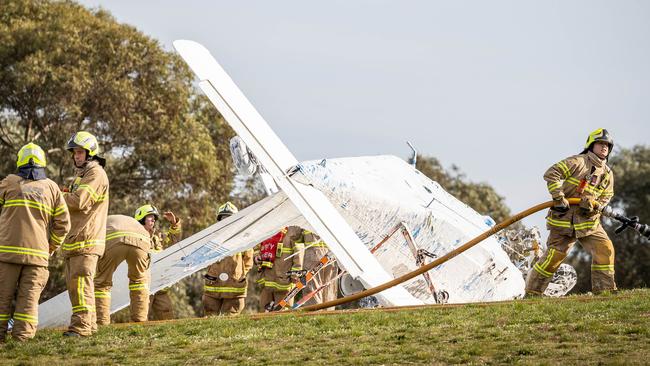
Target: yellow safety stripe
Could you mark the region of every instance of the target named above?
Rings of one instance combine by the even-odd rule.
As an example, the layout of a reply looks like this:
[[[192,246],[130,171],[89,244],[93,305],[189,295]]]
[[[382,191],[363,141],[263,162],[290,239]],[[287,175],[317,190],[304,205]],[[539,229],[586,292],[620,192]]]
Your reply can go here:
[[[264,286],[265,287],[269,287],[274,288],[278,290],[283,291],[289,290],[293,288],[294,284],[292,283],[286,285],[278,284],[277,282],[269,281],[266,280],[262,278],[262,279],[257,280],[257,283]]]
[[[105,240],[107,241],[110,240],[117,238],[124,237],[134,237],[139,238],[145,240],[150,240],[150,236],[148,235],[144,235],[139,233],[126,231],[117,231],[113,232],[107,233]]]
[[[0,205],[3,205],[4,203],[4,199],[0,199]]]
[[[16,199],[4,201],[4,207],[25,207],[34,208],[51,215],[55,216],[65,212],[66,206],[61,206],[55,209],[53,209],[49,206],[40,202],[30,200],[22,199]]]
[[[326,244],[326,243],[321,240],[318,240],[320,241],[306,243],[306,247],[307,246],[315,248],[328,248]]]
[[[579,179],[572,177],[570,177],[566,179],[566,181],[574,185],[576,185],[576,186],[580,184],[580,180],[577,180]]]
[[[541,264],[540,268],[544,270],[547,268],[556,251],[554,248],[550,248],[548,252],[546,260]]]
[[[613,264],[611,265],[591,265],[592,272],[593,270],[602,271],[614,271],[614,266]]]
[[[111,292],[109,291],[95,290],[94,295],[95,293],[95,298],[111,298]]]
[[[62,246],[63,250],[68,251],[69,251],[86,248],[103,245],[105,244],[105,240],[103,239],[96,239],[94,240],[89,240],[72,243],[64,243]]]
[[[553,191],[561,186],[561,182],[552,182],[554,183],[550,183],[547,185],[548,191],[552,193]]]
[[[575,230],[580,230],[589,229],[594,227],[597,225],[598,221],[588,221],[579,224],[575,224],[574,226]]]
[[[15,312],[12,317],[16,320],[19,320],[27,322],[33,325],[37,325],[38,323],[38,317],[33,315]]]
[[[549,225],[558,227],[567,228],[573,228],[576,230],[582,230],[594,228],[598,224],[598,220],[593,221],[589,221],[573,225],[570,221],[556,220],[549,217],[546,220]]]
[[[600,189],[596,187],[590,185],[586,185],[585,189],[586,191],[594,194],[595,195],[599,196],[603,193],[604,189]]]
[[[294,252],[295,250],[292,248],[288,248],[282,247],[280,252],[283,254],[289,254]]]
[[[73,306],[72,311],[74,313],[82,312],[86,311],[91,312],[95,312],[95,308],[94,306],[86,305],[80,305],[78,306]]]
[[[242,294],[246,292],[246,288],[245,287],[239,288],[231,287],[227,287],[209,286],[205,285],[204,287],[204,291],[206,292],[221,293],[240,293]]]
[[[97,194],[97,193],[94,189],[94,188],[89,185],[85,184],[83,184],[78,186],[79,191],[80,190],[86,190],[94,201],[99,202],[105,201],[108,197],[108,194],[102,195]]]
[[[268,261],[263,261],[261,265],[263,267],[271,268],[273,267],[273,263]]]
[[[53,233],[51,233],[50,236],[50,240],[58,244],[61,244],[65,238],[65,236],[58,236]]]
[[[147,286],[146,283],[134,283],[136,284],[131,284],[129,285],[129,289],[130,291],[134,291],[147,290]]]
[[[44,258],[49,260],[49,252],[31,248],[11,246],[0,246],[0,253],[6,253],[26,255],[30,255]]]
[[[571,228],[572,226],[570,221],[558,220],[553,219],[549,217],[547,217],[547,223],[552,226],[567,228]]]
[[[570,171],[568,167],[564,161],[560,161],[560,162],[556,164],[560,169],[563,173],[565,179],[569,178],[571,174],[570,175]]]
[[[600,195],[603,193],[604,189],[600,189],[591,185],[587,184],[585,187],[585,191],[592,193],[596,195]],[[576,186],[580,186],[580,181],[575,178],[571,177],[566,180],[566,181],[571,184]]]
[[[541,267],[537,264],[535,264],[533,268],[534,268],[536,272],[537,272],[541,275],[545,277],[551,277],[553,274],[544,270],[545,269],[539,268]]]
[[[53,214],[53,216],[57,216],[62,214],[66,212],[67,208],[67,207],[65,204],[54,209]]]
[[[291,269],[289,270],[294,271],[299,271],[303,269],[300,267],[291,267]]]
[[[7,321],[11,318],[11,314],[0,314],[0,321]]]
[[[79,276],[77,282],[78,282],[77,287],[78,302],[79,306],[85,306],[84,289],[84,276]]]

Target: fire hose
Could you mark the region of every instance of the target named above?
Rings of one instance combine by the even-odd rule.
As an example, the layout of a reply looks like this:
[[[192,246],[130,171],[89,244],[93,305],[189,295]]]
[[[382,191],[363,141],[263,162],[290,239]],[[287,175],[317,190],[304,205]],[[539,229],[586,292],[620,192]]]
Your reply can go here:
[[[358,300],[365,297],[373,295],[400,284],[413,278],[423,274],[457,256],[498,232],[528,216],[544,209],[554,207],[555,201],[549,201],[534,206],[510,217],[450,252],[415,270],[383,284],[360,292],[352,295],[318,304],[303,307],[302,310],[307,311],[315,311],[339,305]],[[604,207],[602,214],[621,222],[622,226],[615,230],[617,234],[629,227],[637,231],[646,238],[650,239],[650,225],[640,224],[638,217],[628,218],[620,214],[614,213],[610,207]],[[580,204],[580,198],[569,198],[568,200],[570,205],[576,205]]]

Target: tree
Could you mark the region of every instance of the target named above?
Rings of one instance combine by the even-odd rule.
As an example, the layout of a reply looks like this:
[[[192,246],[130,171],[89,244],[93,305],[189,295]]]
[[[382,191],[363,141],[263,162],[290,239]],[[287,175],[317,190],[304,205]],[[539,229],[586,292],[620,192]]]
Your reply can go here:
[[[497,194],[495,190],[487,183],[475,183],[468,181],[466,177],[457,166],[453,165],[450,172],[444,169],[437,158],[418,155],[417,159],[416,168],[425,175],[439,184],[448,192],[480,213],[492,217],[497,223],[511,216],[510,209],[505,205],[503,197]]]
[[[205,97],[197,95],[192,85],[193,75],[179,57],[163,50],[157,41],[146,36],[131,26],[118,23],[104,10],[90,11],[72,1],[24,0],[0,0],[0,153],[4,157],[13,157],[23,144],[33,140],[48,152],[48,177],[63,185],[74,175],[70,157],[64,146],[74,131],[85,130],[97,135],[102,153],[108,160],[106,169],[110,182],[110,212],[131,215],[138,206],[149,202],[164,210],[172,210],[183,219],[186,234],[195,232],[214,222],[218,205],[228,198],[233,186],[233,170],[227,141],[234,134]],[[45,296],[50,296],[63,290],[59,271],[61,262],[53,261],[52,277]],[[0,175],[4,176],[15,171],[15,159],[3,159],[0,163]]]
[[[614,186],[615,194],[610,204],[614,209],[621,210],[630,216],[640,216],[642,223],[650,223],[650,148],[646,146],[635,146],[630,149],[623,149],[611,158],[609,164],[614,174]],[[608,219],[603,220],[604,227],[613,243],[616,251],[615,266],[617,287],[624,288],[648,287],[650,283],[650,243],[630,228],[618,235],[614,235],[614,230],[619,226],[618,222]],[[578,272],[579,281],[573,292],[586,292],[591,289],[590,280],[590,273],[591,257],[579,245],[571,253],[568,259]]]

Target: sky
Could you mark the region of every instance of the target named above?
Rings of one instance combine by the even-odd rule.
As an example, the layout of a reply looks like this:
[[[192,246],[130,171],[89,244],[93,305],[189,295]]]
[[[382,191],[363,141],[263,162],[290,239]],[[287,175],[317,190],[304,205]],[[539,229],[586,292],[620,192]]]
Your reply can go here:
[[[649,143],[650,126],[650,1],[556,1],[419,1],[347,0],[313,1],[83,0],[79,3],[91,8],[103,7],[120,22],[127,23],[159,41],[162,47],[173,52],[172,42],[177,39],[195,40],[207,47],[283,141],[299,160],[389,154],[406,158],[411,153],[405,141],[410,140],[422,154],[437,157],[446,168],[455,163],[473,182],[486,182],[494,187],[514,213],[549,199],[542,176],[545,170],[557,161],[579,152],[590,132],[603,126],[611,132],[617,148]],[[544,228],[544,215],[539,213],[523,223]]]

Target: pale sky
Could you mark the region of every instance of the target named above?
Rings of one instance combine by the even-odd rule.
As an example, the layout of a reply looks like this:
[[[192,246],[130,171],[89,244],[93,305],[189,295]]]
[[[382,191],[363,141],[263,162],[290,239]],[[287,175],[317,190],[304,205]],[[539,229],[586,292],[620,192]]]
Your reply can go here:
[[[120,22],[129,23],[160,42],[165,49],[172,50],[173,39],[191,39],[207,47],[299,160],[385,154],[407,157],[410,151],[404,141],[410,140],[422,154],[438,157],[446,167],[457,164],[472,181],[490,183],[515,213],[549,198],[542,175],[551,164],[580,151],[589,132],[603,126],[612,133],[617,146],[630,147],[636,144],[647,144],[650,131],[650,2],[646,1],[378,1],[203,1],[83,0],[82,5],[107,8]],[[524,222],[544,228],[543,213]]]

